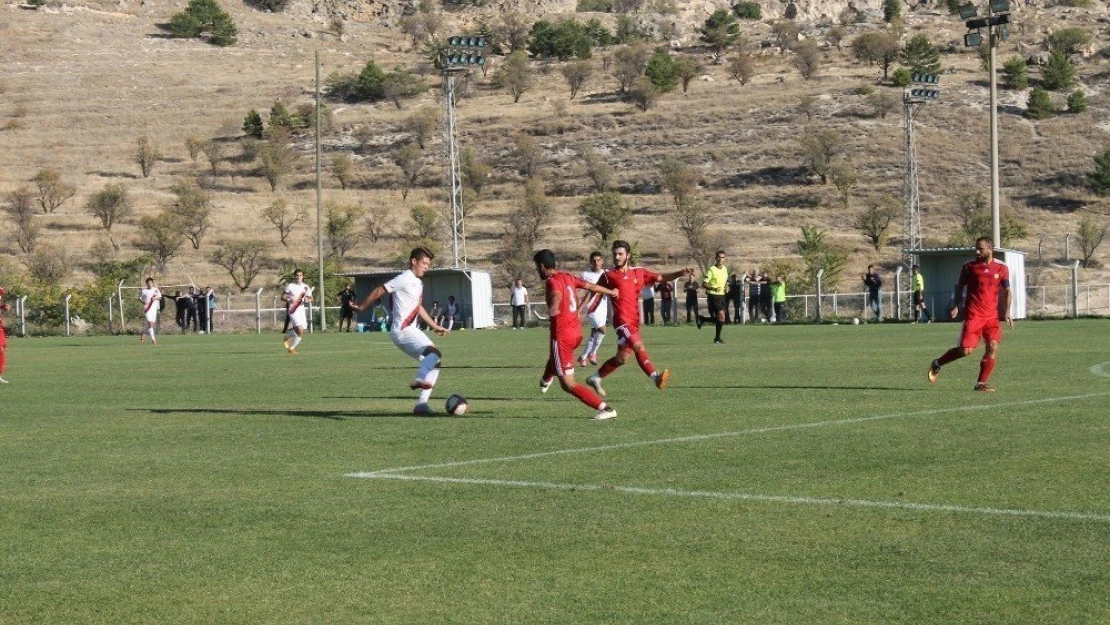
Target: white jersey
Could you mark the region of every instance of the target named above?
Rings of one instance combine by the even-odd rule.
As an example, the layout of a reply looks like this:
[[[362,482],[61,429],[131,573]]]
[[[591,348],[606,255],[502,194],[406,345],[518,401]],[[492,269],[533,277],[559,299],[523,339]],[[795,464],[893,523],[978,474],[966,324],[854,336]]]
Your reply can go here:
[[[287,284],[284,291],[286,298],[291,325],[304,329],[307,325],[305,306],[306,299],[311,295],[312,289],[308,284],[292,282]]]
[[[609,297],[604,295],[590,292],[588,296],[585,305],[591,324],[595,328],[605,326],[607,321]],[[588,269],[581,274],[582,279],[587,282],[593,284],[597,284],[605,270],[596,272]]]
[[[415,276],[411,270],[406,270],[383,285],[384,289],[392,295],[392,313],[391,332],[397,332],[415,324],[417,320],[422,301],[423,283],[421,279]]]
[[[162,297],[160,289],[156,287],[144,288],[140,291],[139,298],[144,306],[144,315],[147,320],[152,322],[156,321],[160,306],[159,301]]]

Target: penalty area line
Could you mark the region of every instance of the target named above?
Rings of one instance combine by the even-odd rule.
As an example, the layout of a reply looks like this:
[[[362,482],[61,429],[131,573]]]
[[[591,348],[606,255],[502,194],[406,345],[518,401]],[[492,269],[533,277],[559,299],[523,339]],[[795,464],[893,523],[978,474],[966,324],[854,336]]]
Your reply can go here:
[[[694,498],[810,506],[885,509],[977,515],[1019,517],[1043,519],[1110,523],[1110,514],[1001,508],[870,500],[846,498],[819,498],[708,491],[693,491],[665,488],[652,488],[590,484],[578,484],[531,481],[442,477],[406,475],[379,472],[373,473],[350,474],[346,476],[367,479],[383,479],[469,485],[524,488],[569,491],[604,492],[615,492],[634,495]]]
[[[959,406],[955,407],[902,413],[885,414],[862,417],[772,426],[735,431],[712,433],[643,441],[637,441],[590,447],[553,450],[512,456],[486,458],[384,469],[377,471],[348,473],[345,477],[374,477],[379,475],[395,477],[397,473],[537,459],[554,456],[602,452],[649,446],[688,443],[723,438],[835,426],[851,425],[883,420],[905,419],[981,410],[985,408],[1012,408],[1068,401],[1075,401],[1107,396],[1110,392],[1096,393],[993,404]]]

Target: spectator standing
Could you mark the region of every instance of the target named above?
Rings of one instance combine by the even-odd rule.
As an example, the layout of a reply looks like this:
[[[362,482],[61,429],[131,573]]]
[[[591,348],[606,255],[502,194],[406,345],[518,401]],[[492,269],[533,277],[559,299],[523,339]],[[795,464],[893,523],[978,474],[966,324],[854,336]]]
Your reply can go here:
[[[686,316],[686,323],[696,322],[700,315],[698,299],[698,286],[691,276],[684,284]]]
[[[203,334],[209,330],[209,301],[206,293],[202,291],[196,295],[197,311],[198,322],[200,328],[199,333]]]
[[[346,331],[350,333],[354,315],[354,311],[351,305],[357,297],[352,285],[348,283],[338,295],[340,307],[340,314],[338,330],[343,332],[343,325],[345,320],[347,327]]]
[[[986,341],[985,353],[981,361],[978,379],[973,390],[983,392],[995,392],[988,382],[996,363],[996,357],[1002,334],[1000,321],[1004,321],[1013,330],[1013,322],[1010,312],[1012,296],[1007,265],[993,258],[993,245],[990,237],[982,237],[976,241],[976,258],[964,264],[953,294],[953,304],[950,311],[951,318],[958,318],[961,302],[964,306],[964,319],[958,344],[933,361],[929,367],[928,378],[930,383],[936,383],[942,366],[971,354],[982,340]]]
[[[528,290],[523,284],[523,280],[517,279],[511,288],[511,293],[510,302],[512,310],[513,324],[513,329],[523,329],[525,326],[525,317],[526,309],[529,304]]]
[[[784,275],[778,275],[770,284],[770,289],[772,294],[772,298],[776,323],[784,323],[787,319],[787,315],[785,307],[786,301],[786,283]]]
[[[393,279],[376,288],[361,301],[351,305],[357,313],[365,309],[388,293],[391,297],[391,319],[390,340],[404,353],[419,363],[415,377],[410,384],[411,389],[420,391],[412,412],[416,415],[431,415],[433,411],[428,402],[438,378],[442,354],[426,334],[419,330],[414,322],[419,318],[441,337],[449,331],[437,323],[422,306],[423,284],[422,278],[430,267],[434,254],[426,247],[418,247],[411,250],[408,268]]]
[[[186,316],[185,317],[185,330],[187,331],[190,327],[194,333],[197,331],[197,312],[196,291],[195,287],[190,287],[185,297]]]
[[[9,382],[2,377],[6,367],[6,331],[2,314],[0,314],[0,384],[6,384]],[[10,306],[2,300],[6,291],[0,286],[0,313],[10,310]]]
[[[588,387],[577,382],[574,377],[574,352],[582,341],[582,328],[577,314],[578,306],[577,290],[582,289],[598,295],[616,295],[616,290],[606,289],[565,272],[557,271],[555,255],[550,249],[544,249],[533,255],[538,274],[545,283],[545,295],[550,323],[549,357],[540,382],[541,392],[547,392],[556,376],[562,388],[588,406],[598,411],[592,419],[604,420],[616,417],[618,413]]]
[[[693,270],[689,268],[666,274],[659,274],[640,267],[631,267],[630,258],[631,244],[623,240],[616,240],[612,246],[614,266],[606,271],[598,282],[598,286],[618,291],[616,298],[610,298],[614,305],[613,325],[617,336],[618,350],[615,356],[606,361],[587,381],[601,396],[605,396],[601,381],[624,364],[633,354],[641,368],[652,380],[658,389],[665,389],[669,378],[669,370],[657,371],[650,359],[639,332],[639,320],[640,312],[637,300],[643,287],[692,275]]]
[[[643,322],[644,325],[655,325],[655,309],[654,286],[645,285],[641,290]]]
[[[882,294],[881,290],[882,284],[882,280],[877,270],[875,270],[873,265],[867,265],[867,271],[862,277],[862,281],[868,291],[868,305],[876,317],[876,321],[881,323],[883,319],[882,312]]]
[[[206,293],[208,317],[207,322],[207,331],[212,332],[215,327],[215,312],[217,308],[217,298],[212,287],[206,287],[205,292]]]
[[[742,324],[743,319],[743,282],[736,273],[732,273],[729,278],[726,296],[726,323]],[[729,314],[730,308],[733,313],[731,320]]]
[[[928,310],[924,296],[924,281],[923,277],[920,273],[918,265],[912,265],[911,272],[913,300],[915,312],[915,318],[913,323],[924,322],[932,323],[932,316]]]
[[[715,333],[714,344],[722,344],[721,331],[727,319],[727,306],[728,270],[725,264],[727,254],[722,250],[717,250],[715,257],[715,264],[707,268],[702,281],[707,293],[709,316],[705,318],[705,322],[712,321],[715,325]],[[700,329],[702,324],[699,317],[698,329]]]
[[[760,287],[760,305],[764,316],[768,323],[772,321],[773,293],[770,287],[771,281],[770,276],[764,270],[759,277]]]
[[[660,297],[660,308],[662,315],[662,322],[664,326],[672,324],[672,315],[674,303],[674,286],[672,282],[667,281],[659,283],[656,287],[656,291]]]
[[[446,317],[445,315],[446,324],[442,324],[448,331],[452,330],[455,324],[461,322],[460,309],[455,297],[452,295],[448,297],[448,302],[446,308]]]
[[[184,301],[185,297],[179,289],[173,296],[175,307],[176,326],[178,326],[182,333],[184,333],[186,328],[186,305]]]
[[[580,303],[578,308],[585,310],[591,325],[591,333],[586,345],[578,359],[578,365],[585,367],[587,363],[597,366],[597,360],[596,355],[605,336],[610,302],[607,296],[593,292]],[[591,253],[589,258],[590,268],[581,274],[582,280],[591,284],[596,284],[604,273],[603,264],[603,255],[596,251]]]
[[[748,316],[749,322],[754,323],[760,320],[761,284],[758,276],[756,270],[752,270],[744,278],[748,291]]]

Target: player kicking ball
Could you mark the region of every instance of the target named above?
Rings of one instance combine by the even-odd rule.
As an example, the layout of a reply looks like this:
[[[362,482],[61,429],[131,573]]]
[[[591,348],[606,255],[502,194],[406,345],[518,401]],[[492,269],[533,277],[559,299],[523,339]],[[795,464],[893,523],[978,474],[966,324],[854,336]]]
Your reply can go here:
[[[304,272],[298,268],[294,273],[294,281],[287,284],[281,298],[287,304],[290,327],[283,343],[288,353],[292,355],[297,354],[297,348],[303,337],[304,331],[307,327],[306,310],[304,304],[313,302],[312,287],[304,282]]]
[[[425,333],[420,330],[416,321],[420,320],[438,335],[443,336],[449,331],[437,323],[422,306],[423,283],[422,278],[430,267],[434,254],[426,247],[416,247],[410,253],[409,268],[391,280],[377,287],[359,303],[352,303],[352,309],[357,312],[365,310],[387,293],[392,295],[392,315],[390,338],[396,347],[419,363],[415,378],[410,384],[411,389],[420,391],[413,411],[413,415],[429,415],[435,413],[428,403],[438,378],[442,354]]]
[[[160,309],[160,301],[162,298],[161,290],[156,286],[152,277],[148,277],[145,281],[145,287],[140,291],[139,298],[144,307],[144,315],[146,323],[146,329],[140,335],[140,342],[145,342],[146,337],[149,335],[152,346],[157,346],[157,341],[155,335],[155,329]]]
[[[616,417],[617,412],[586,386],[575,381],[574,374],[575,350],[581,345],[583,337],[581,325],[577,313],[579,288],[596,294],[619,297],[616,290],[598,286],[573,275],[556,269],[555,253],[549,249],[542,249],[533,256],[538,274],[545,283],[546,300],[550,322],[550,349],[548,361],[541,382],[541,392],[546,392],[557,376],[563,390],[573,395],[583,403],[598,411],[593,420],[604,420]]]
[[[669,377],[669,370],[658,371],[650,360],[639,331],[640,313],[640,293],[643,288],[662,282],[692,275],[694,270],[688,267],[671,273],[661,274],[631,265],[631,246],[627,241],[617,240],[612,244],[613,267],[605,271],[597,285],[616,290],[620,296],[613,298],[613,325],[617,338],[618,350],[615,356],[603,363],[596,374],[586,380],[601,396],[606,396],[600,381],[621,367],[633,354],[644,373],[650,377],[657,388],[661,390],[666,387]]]

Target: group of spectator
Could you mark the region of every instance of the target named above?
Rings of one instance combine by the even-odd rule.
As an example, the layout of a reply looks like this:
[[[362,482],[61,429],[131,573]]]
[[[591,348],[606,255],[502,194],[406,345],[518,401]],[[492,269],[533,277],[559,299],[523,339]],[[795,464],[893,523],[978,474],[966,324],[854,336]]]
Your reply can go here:
[[[185,294],[179,290],[175,292],[173,300],[176,310],[176,324],[183,334],[191,331],[195,333],[211,332],[215,327],[213,314],[217,307],[216,295],[211,287],[207,287],[202,290],[191,286]],[[160,302],[160,308],[164,310],[167,298],[163,297]]]
[[[752,323],[785,322],[787,318],[785,305],[786,299],[786,281],[782,275],[773,277],[765,271],[752,270],[746,273],[731,273],[725,282],[724,289],[724,323],[729,324]],[[695,323],[699,316],[699,283],[691,278],[684,283],[686,323]],[[746,307],[747,312],[746,319],[744,312]]]
[[[434,320],[436,324],[450,331],[461,321],[459,307],[455,297],[453,295],[448,297],[447,306],[441,309],[438,300],[433,301],[431,307],[428,311],[429,316]],[[422,329],[430,329],[423,326]]]

